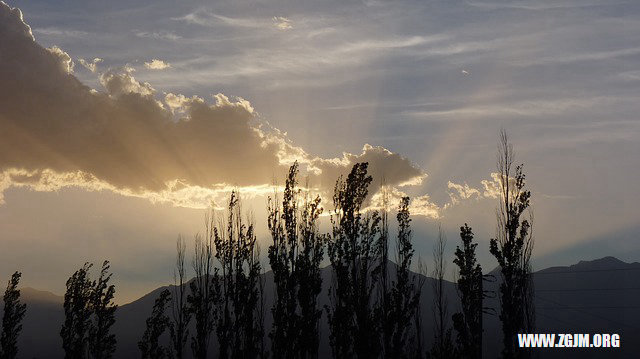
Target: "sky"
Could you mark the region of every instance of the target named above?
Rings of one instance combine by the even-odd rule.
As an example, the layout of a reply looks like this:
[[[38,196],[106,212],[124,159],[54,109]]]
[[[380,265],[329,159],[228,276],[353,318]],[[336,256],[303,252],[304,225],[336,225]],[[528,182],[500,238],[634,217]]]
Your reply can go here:
[[[535,269],[613,255],[625,261],[640,261],[640,191],[636,183],[640,173],[640,3],[632,1],[579,0],[535,1],[284,1],[31,1],[9,0],[0,4],[0,276],[6,278],[15,270],[23,271],[23,284],[61,294],[67,277],[86,261],[111,260],[119,303],[127,302],[173,280],[172,267],[178,233],[190,239],[202,229],[206,207],[223,208],[230,189],[241,191],[245,208],[255,220],[264,254],[270,240],[266,231],[266,198],[282,185],[288,167],[297,159],[310,189],[324,196],[326,213],[330,213],[332,185],[357,162],[370,162],[372,203],[384,182],[395,199],[410,195],[416,250],[428,264],[439,224],[445,230],[450,254],[458,242],[458,228],[466,222],[475,229],[481,263],[487,271],[497,266],[488,251],[488,241],[495,233],[497,133],[504,127],[515,149],[517,163],[524,163],[534,213]]]

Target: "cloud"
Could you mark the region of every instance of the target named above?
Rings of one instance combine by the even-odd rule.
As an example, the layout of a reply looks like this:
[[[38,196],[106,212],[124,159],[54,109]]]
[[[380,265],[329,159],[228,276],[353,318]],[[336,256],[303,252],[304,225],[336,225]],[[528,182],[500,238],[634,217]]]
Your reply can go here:
[[[260,20],[251,18],[237,18],[220,15],[213,12],[207,9],[201,8],[181,17],[172,18],[172,20],[181,21],[191,24],[210,27],[212,26],[221,25],[244,28],[257,28],[264,27],[267,22],[263,19]]]
[[[204,104],[205,100],[195,95],[190,98],[180,94],[169,93],[165,95],[164,102],[169,108],[172,113],[176,114],[176,113],[184,115],[190,108],[194,103]]]
[[[481,183],[484,188],[483,196],[488,198],[492,198],[496,199],[502,196],[502,192],[500,188],[501,186],[501,178],[500,180],[501,175],[498,173],[491,173],[491,180],[482,180]]]
[[[149,99],[155,93],[155,89],[147,82],[144,83],[138,82],[132,74],[135,70],[131,67],[125,66],[125,67],[114,69],[110,69],[106,72],[100,75],[99,81],[107,91],[110,94],[117,97],[126,94],[138,94]]]
[[[97,73],[97,64],[103,61],[103,59],[99,58],[95,58],[90,62],[86,60],[83,58],[79,58],[78,61],[85,68],[93,73]]]
[[[471,187],[466,183],[462,184],[464,185],[454,183],[450,181],[448,183],[448,187],[450,190],[454,190],[454,192],[450,191],[449,193],[450,199],[452,205],[459,203],[460,201],[470,199],[474,197],[476,198],[480,198],[481,194],[479,190]]]
[[[41,191],[53,191],[66,187],[78,187],[88,190],[107,190],[122,194],[197,208],[206,207],[232,188],[239,188],[253,194],[271,193],[274,179],[283,179],[291,162],[298,159],[312,186],[322,193],[330,193],[337,178],[348,173],[355,162],[367,161],[375,181],[370,193],[375,193],[383,183],[395,187],[419,184],[427,175],[407,159],[382,147],[366,144],[360,154],[344,153],[340,158],[326,159],[313,156],[291,142],[285,134],[262,120],[248,100],[219,93],[212,95],[212,103],[198,96],[188,97],[182,94],[166,93],[162,99],[151,84],[136,80],[133,67],[111,68],[100,74],[99,80],[106,92],[96,91],[84,85],[73,75],[71,57],[59,48],[46,49],[36,43],[19,11],[0,2],[0,53],[10,53],[16,56],[0,56],[0,132],[3,137],[0,143],[0,192],[15,185]]]
[[[574,114],[591,112],[595,109],[613,105],[633,102],[636,98],[621,96],[565,97],[558,97],[554,99],[543,99],[514,101],[509,99],[501,101],[483,102],[472,104],[443,104],[433,110],[426,109],[410,110],[403,111],[404,115],[414,118],[421,119],[455,121],[469,119],[480,119],[503,118],[548,116],[564,114],[572,110]]]
[[[251,29],[261,29],[274,28],[278,30],[289,30],[293,28],[292,22],[288,17],[276,16],[272,17],[272,22],[267,18],[245,17],[231,17],[218,14],[208,9],[201,8],[180,17],[175,17],[171,20],[181,21],[190,24],[209,27],[222,26]]]
[[[273,20],[277,29],[282,30],[288,30],[293,28],[291,21],[291,20],[285,17],[273,17]]]
[[[440,207],[431,201],[430,196],[425,194],[425,195],[415,197],[411,200],[409,209],[411,214],[415,216],[424,216],[428,218],[437,219],[442,218],[441,209]]]
[[[493,10],[506,9],[531,10],[540,11],[546,10],[567,9],[587,7],[622,4],[621,2],[607,1],[586,1],[582,0],[576,1],[538,1],[534,2],[524,1],[496,2],[485,2],[467,1],[467,4],[474,7],[489,9]]]
[[[640,47],[631,47],[629,48],[624,48],[612,50],[565,54],[526,59],[517,61],[514,65],[519,66],[533,66],[538,65],[561,64],[592,61],[600,61],[622,57],[636,55],[640,54]]]
[[[91,34],[85,31],[62,29],[54,27],[48,27],[44,28],[37,28],[33,29],[34,33],[50,36],[56,36],[68,38],[71,37],[77,38],[86,37]]]
[[[471,187],[467,183],[459,184],[449,181],[448,184],[450,201],[443,206],[443,209],[447,209],[451,207],[472,199],[480,200],[481,199],[497,199],[502,196],[500,174],[495,172],[490,174],[491,179],[487,179],[481,180],[482,189]],[[509,181],[512,186],[515,186],[515,178],[510,177]]]
[[[73,73],[74,65],[75,65],[70,56],[65,52],[58,47],[54,46],[46,50],[50,51],[58,59],[58,63],[62,71],[63,71],[69,74]]]
[[[173,41],[182,39],[182,36],[175,34],[174,32],[166,31],[146,32],[148,31],[136,31],[134,32],[135,36],[142,38],[147,38],[163,40],[171,40]]]
[[[396,153],[394,153],[382,147],[365,144],[360,154],[344,153],[341,158],[325,159],[316,157],[307,159],[310,170],[319,173],[318,178],[321,185],[330,187],[340,175],[344,175],[344,168],[350,169],[355,164],[361,162],[369,162],[369,173],[374,178],[371,187],[375,192],[384,185],[400,186],[419,185],[428,176],[408,159]]]
[[[627,71],[616,74],[616,77],[624,81],[639,81],[640,79],[640,70],[634,70],[630,71]]]
[[[153,70],[161,70],[166,69],[171,67],[171,65],[170,64],[159,59],[153,59],[149,62],[145,62],[144,64],[145,68]]]
[[[377,210],[381,210],[385,208],[385,201],[386,203],[386,207],[392,214],[398,207],[402,198],[407,196],[406,193],[394,187],[386,186],[372,196],[370,204],[367,208],[367,210],[375,209]],[[429,195],[422,195],[410,199],[409,208],[411,215],[416,216],[422,216],[433,219],[438,219],[442,218],[442,212],[443,208],[432,202]]]

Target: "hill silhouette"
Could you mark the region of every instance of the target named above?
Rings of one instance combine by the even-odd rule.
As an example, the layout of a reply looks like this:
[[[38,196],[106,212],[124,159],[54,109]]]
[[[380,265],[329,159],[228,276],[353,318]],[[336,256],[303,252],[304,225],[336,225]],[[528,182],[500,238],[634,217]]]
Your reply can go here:
[[[541,358],[579,357],[584,358],[634,358],[640,347],[640,266],[638,262],[626,263],[613,257],[605,257],[600,259],[585,261],[569,266],[550,267],[534,273],[537,333],[616,333],[621,335],[621,348],[601,349],[538,349]],[[62,302],[64,297],[51,293],[26,287],[21,289],[22,299],[28,306],[19,343],[19,357],[32,358],[63,358],[59,333],[63,318]],[[154,301],[162,290],[173,286],[165,286],[156,289],[133,302],[120,306],[116,314],[116,322],[113,328],[118,340],[115,358],[134,358],[139,356],[137,342],[144,331],[146,319],[149,315]],[[501,334],[500,324],[496,316],[484,315],[484,357],[491,358],[497,356],[500,350]],[[421,301],[424,335],[428,348],[433,340],[432,284],[435,279],[425,278]],[[263,274],[265,283],[265,328],[271,327],[270,309],[273,299],[273,280],[271,271]],[[321,325],[320,357],[330,357],[326,317],[323,313]],[[454,283],[446,281],[445,289],[450,301],[450,315],[458,310],[459,302]],[[327,289],[331,279],[331,268],[322,268],[323,288],[319,298],[320,307],[328,303]],[[498,272],[491,272],[497,274],[495,282],[486,283],[485,290],[497,290],[500,281]],[[485,306],[499,308],[497,298],[485,299]],[[395,263],[390,266],[391,277],[395,271]],[[217,346],[214,339],[211,346]]]

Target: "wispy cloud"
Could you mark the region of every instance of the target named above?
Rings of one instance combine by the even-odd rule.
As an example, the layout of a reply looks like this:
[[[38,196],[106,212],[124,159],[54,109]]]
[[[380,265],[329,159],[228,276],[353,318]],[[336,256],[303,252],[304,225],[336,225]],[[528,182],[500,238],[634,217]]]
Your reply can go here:
[[[497,9],[510,9],[533,10],[541,11],[542,10],[567,9],[600,6],[620,5],[628,2],[617,1],[585,0],[541,0],[533,2],[531,1],[516,0],[516,1],[489,2],[477,1],[467,1],[466,3],[471,6],[480,8],[496,10]]]
[[[572,97],[561,97],[554,99],[522,100],[512,100],[504,99],[487,103],[479,103],[471,105],[448,105],[449,109],[438,109],[430,110],[426,109],[416,110],[406,110],[402,113],[409,117],[420,119],[440,120],[461,119],[489,119],[510,117],[514,116],[523,117],[535,117],[562,114],[570,111],[575,114],[605,106],[636,101],[632,96],[628,98],[609,96],[598,96],[596,97],[584,97],[580,98]],[[447,106],[444,103],[436,106],[439,107]]]
[[[180,17],[173,17],[172,20],[181,21],[191,24],[203,26],[216,26],[223,25],[235,27],[250,28],[259,28],[264,27],[271,24],[268,18],[264,19],[245,17],[230,17],[218,14],[208,9],[201,8]]]
[[[34,28],[33,31],[34,33],[44,35],[50,36],[71,37],[85,37],[91,34],[85,31],[69,29],[54,27],[46,27],[44,28]]]
[[[147,38],[165,40],[173,40],[173,41],[182,39],[183,37],[171,31],[156,31],[152,32],[144,31],[134,31],[134,34],[138,37],[143,38]]]
[[[627,48],[612,50],[587,52],[581,53],[566,53],[549,56],[543,56],[536,58],[523,59],[513,62],[514,65],[521,66],[546,65],[553,64],[564,64],[587,61],[599,61],[612,59],[625,56],[631,56],[640,54],[640,47],[634,47],[632,48]]]
[[[640,70],[634,70],[632,71],[627,71],[616,74],[616,77],[625,81],[640,81]]]
[[[225,26],[238,28],[255,29],[266,29],[271,28],[283,31],[293,29],[293,22],[290,18],[282,16],[273,16],[272,18],[248,17],[235,17],[227,16],[216,13],[209,9],[201,8],[183,16],[170,18],[173,20],[180,21],[195,25],[210,27],[217,26]]]
[[[197,60],[198,69],[190,71],[190,79],[194,81],[204,78],[213,78],[217,81],[223,83],[237,81],[238,77],[250,76],[256,78],[275,78],[277,82],[271,82],[269,86],[282,85],[295,87],[300,85],[311,86],[322,86],[333,85],[349,78],[337,79],[333,77],[325,77],[317,78],[313,81],[308,81],[309,77],[337,69],[343,69],[363,66],[389,56],[397,56],[399,50],[413,50],[418,51],[425,46],[444,41],[448,36],[440,34],[429,36],[396,36],[378,39],[371,39],[352,41],[337,41],[329,46],[314,46],[303,41],[304,34],[297,34],[287,46],[274,48],[264,47],[241,49],[239,53],[229,54],[223,54],[219,56],[202,57]],[[174,65],[182,67],[194,65],[194,60],[174,61]],[[174,81],[182,81],[178,77]]]

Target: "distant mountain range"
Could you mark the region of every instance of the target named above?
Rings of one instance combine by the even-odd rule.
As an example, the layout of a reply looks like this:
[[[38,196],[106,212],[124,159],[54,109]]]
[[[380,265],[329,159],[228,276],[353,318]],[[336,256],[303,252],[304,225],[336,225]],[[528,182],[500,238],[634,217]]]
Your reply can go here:
[[[567,267],[551,267],[534,273],[536,313],[536,333],[616,333],[621,335],[621,348],[601,349],[536,349],[540,358],[640,358],[640,346],[640,263],[625,263],[611,256],[591,261],[583,261]],[[28,288],[21,288],[21,298],[28,306],[19,343],[19,358],[63,358],[59,333],[63,320],[62,297],[49,292]],[[117,311],[117,320],[112,331],[116,332],[118,344],[115,358],[139,358],[137,343],[145,329],[145,320],[149,315],[155,299],[162,290],[169,287],[161,287],[133,302],[119,307]],[[501,345],[501,326],[496,315],[486,315],[484,319],[484,358],[494,358],[498,356]],[[425,278],[421,300],[425,340],[429,347],[433,339],[433,278]],[[270,309],[273,298],[272,272],[266,272],[265,277],[267,321],[264,328],[271,328]],[[453,283],[445,282],[445,289],[449,299],[449,316],[458,310],[459,300]],[[492,271],[498,280],[485,284],[485,289],[496,291],[496,297],[487,299],[485,305],[499,310],[497,291],[499,284],[499,270]],[[329,357],[328,330],[323,314],[320,357]],[[319,302],[321,306],[328,303],[327,288],[331,274],[330,266],[322,270],[324,283]]]

